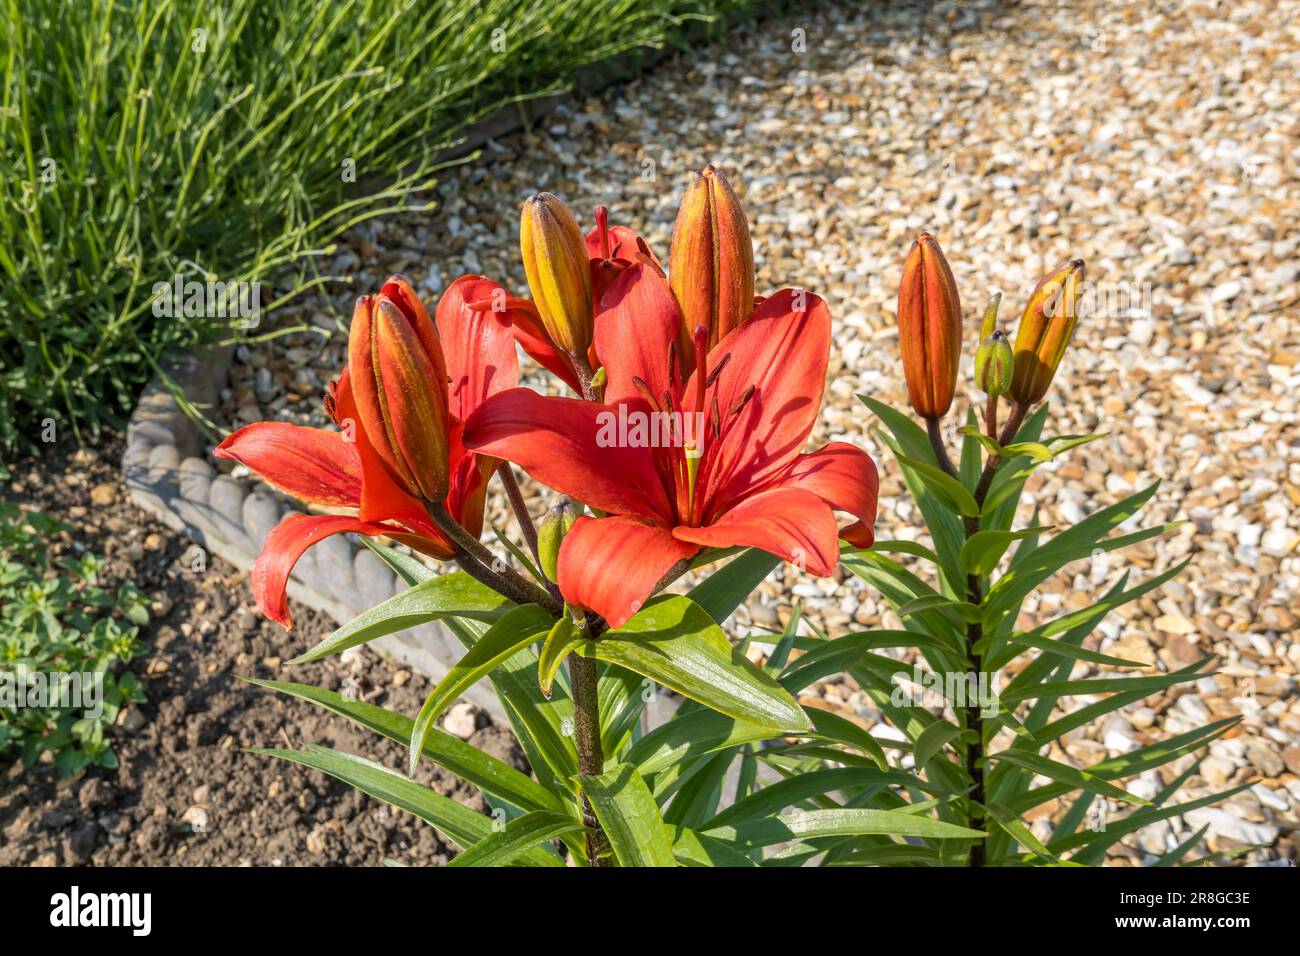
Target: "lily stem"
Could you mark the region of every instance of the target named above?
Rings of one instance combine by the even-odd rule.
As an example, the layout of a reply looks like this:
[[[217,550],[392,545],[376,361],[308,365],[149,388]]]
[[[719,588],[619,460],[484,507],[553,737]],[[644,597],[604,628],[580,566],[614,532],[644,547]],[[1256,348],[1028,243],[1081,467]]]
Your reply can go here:
[[[603,773],[603,754],[600,735],[597,672],[596,661],[575,652],[567,658],[574,708],[574,734],[580,773],[585,777]],[[608,841],[585,793],[582,797],[582,810],[585,824],[590,830],[586,837],[586,854],[590,866],[605,866],[607,861],[602,857],[608,846]]]
[[[512,467],[509,462],[503,462],[497,470],[521,531],[536,563],[540,566],[537,530],[523,497]]]
[[[523,577],[499,560],[479,541],[456,522],[443,503],[428,504],[428,514],[456,549],[458,561],[464,569],[474,577],[516,603],[536,603],[556,615],[562,612],[562,606],[547,592]]]
[[[934,454],[939,465],[950,476],[956,477],[957,473],[947,452],[942,434],[939,416],[926,418],[927,431]]]
[[[982,711],[977,697],[964,707],[965,729],[972,732],[975,739],[967,744],[965,750],[965,769],[973,784],[970,800],[969,822],[976,830],[985,823],[986,790],[984,777],[985,747]],[[996,435],[999,445],[1006,445],[1014,439],[1028,411],[1027,406],[1014,401],[1008,420],[999,436],[996,429],[997,397],[990,396],[986,409],[986,426],[991,438]],[[966,641],[967,665],[976,676],[976,687],[982,672],[982,655],[974,650],[983,637],[982,623],[972,622],[967,625]],[[938,417],[926,419],[929,438],[940,466],[949,474],[957,476],[945,447]],[[982,509],[994,475],[1001,462],[1000,456],[989,454],[973,497]],[[982,603],[982,582],[979,575],[969,574],[966,581],[967,602],[977,607]],[[972,840],[968,856],[968,866],[981,867],[987,863],[984,840]],[[965,535],[968,540],[979,532],[981,527],[981,517],[966,517],[963,522]]]

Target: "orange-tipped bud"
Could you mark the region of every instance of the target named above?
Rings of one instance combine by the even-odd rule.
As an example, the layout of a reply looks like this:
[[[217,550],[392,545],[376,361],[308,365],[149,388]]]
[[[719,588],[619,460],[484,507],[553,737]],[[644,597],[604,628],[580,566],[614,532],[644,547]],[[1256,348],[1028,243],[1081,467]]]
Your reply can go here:
[[[747,219],[734,191],[722,173],[710,164],[694,176],[680,205],[672,238],[669,263],[669,283],[683,317],[679,347],[688,371],[693,365],[692,330],[701,325],[708,329],[710,347],[746,320],[753,310],[755,283],[753,250]]]
[[[898,301],[898,318],[901,352],[910,401],[917,414],[925,418],[939,418],[947,412],[953,400],[961,348],[962,328],[962,312],[955,280],[937,241],[926,232],[913,243],[905,260]]]
[[[433,321],[407,281],[397,275],[386,282],[377,296],[363,296],[358,300],[350,330],[348,369],[361,427],[390,475],[410,494],[431,502],[443,502],[449,490],[449,420],[447,374],[443,354]]]
[[[1027,406],[1040,400],[1048,389],[1072,336],[1078,317],[1078,303],[1083,291],[1084,261],[1076,258],[1041,279],[1029,300],[1017,332],[1014,349],[1014,373],[1009,394],[1019,404]]]
[[[576,220],[566,205],[551,193],[539,193],[526,201],[522,212],[520,238],[522,256],[530,290],[542,323],[552,343],[572,356],[585,356],[591,343],[594,322],[591,271],[585,240]]]

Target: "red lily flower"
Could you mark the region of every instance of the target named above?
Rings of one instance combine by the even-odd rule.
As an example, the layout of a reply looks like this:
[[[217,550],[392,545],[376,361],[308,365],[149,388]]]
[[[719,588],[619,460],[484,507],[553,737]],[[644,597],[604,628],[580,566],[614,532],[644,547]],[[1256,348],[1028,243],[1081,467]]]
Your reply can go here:
[[[255,423],[233,432],[213,453],[244,464],[270,484],[310,504],[358,509],[356,515],[297,514],[286,517],[269,535],[251,573],[254,596],[263,614],[287,627],[292,626],[284,591],[295,563],[308,548],[329,535],[350,532],[371,536],[387,535],[431,556],[448,559],[455,551],[428,516],[426,506],[385,462],[375,445],[386,437],[366,433],[354,393],[351,368],[346,368],[325,399],[327,409],[340,432],[276,422]],[[480,276],[464,276],[450,284],[436,309],[437,335],[424,339],[440,352],[435,361],[445,363],[446,377],[429,387],[440,387],[437,405],[446,409],[449,417],[446,508],[475,538],[481,533],[487,481],[499,460],[466,449],[462,440],[463,421],[488,397],[518,385],[518,363],[507,314],[481,305],[505,299],[499,286]],[[423,338],[421,323],[433,324],[405,280],[394,276],[381,289],[377,301],[398,308]]]
[[[821,575],[829,574],[837,562],[840,536],[861,547],[871,545],[877,493],[876,467],[863,451],[838,441],[812,453],[799,454],[819,414],[830,344],[830,314],[818,296],[786,289],[766,299],[746,322],[707,350],[707,328],[697,328],[698,354],[707,356],[687,381],[682,375],[677,346],[680,313],[666,280],[648,263],[627,268],[608,290],[595,326],[595,346],[608,375],[604,404],[541,395],[526,389],[510,389],[484,403],[465,424],[466,447],[515,462],[543,483],[607,515],[580,518],[563,541],[557,581],[566,600],[599,613],[616,628],[635,613],[670,567],[704,549],[754,545]],[[669,413],[674,441],[609,440],[611,422],[635,413]],[[832,511],[846,511],[859,520],[841,532]]]
[[[596,227],[586,235],[585,242],[590,264],[594,311],[599,314],[603,297],[618,275],[636,263],[646,263],[663,276],[662,266],[641,236],[628,226],[608,225],[608,210],[602,206],[595,210]],[[516,340],[528,355],[564,382],[577,394],[581,394],[581,386],[570,356],[553,342],[547,334],[534,304],[527,299],[507,297],[506,306]],[[600,364],[594,342],[588,353],[588,361],[594,371]]]

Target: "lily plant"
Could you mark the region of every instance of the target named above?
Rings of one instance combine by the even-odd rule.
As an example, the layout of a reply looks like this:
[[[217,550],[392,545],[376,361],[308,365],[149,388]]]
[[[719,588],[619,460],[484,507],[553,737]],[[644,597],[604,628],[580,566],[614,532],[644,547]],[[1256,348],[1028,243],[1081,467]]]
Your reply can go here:
[[[1021,606],[1067,564],[1147,540],[1172,526],[1128,530],[1153,486],[1066,529],[1044,528],[1017,506],[1032,471],[1100,435],[1043,437],[1048,408],[1041,404],[1073,333],[1084,266],[1076,260],[1048,276],[1030,296],[1014,345],[996,328],[997,299],[986,312],[975,362],[983,415],[968,411],[956,464],[948,456],[942,424],[954,401],[964,324],[955,279],[933,237],[920,237],[905,259],[897,312],[904,373],[916,420],[864,395],[926,528],[916,540],[876,541],[877,465],[847,441],[806,448],[820,414],[834,328],[826,302],[801,287],[757,295],[748,221],[726,177],[710,166],[693,178],[676,220],[667,267],[631,227],[611,224],[603,206],[586,236],[563,202],[543,192],[524,203],[519,237],[531,298],[516,297],[482,275],[457,278],[430,315],[409,282],[397,275],[356,304],[346,366],[325,397],[332,430],[269,422],[238,429],[215,450],[321,512],[288,516],[268,537],[253,572],[253,594],[264,613],[289,628],[285,589],[295,561],[328,534],[357,533],[410,587],[361,615],[291,662],[314,661],[418,624],[439,620],[466,648],[415,715],[400,714],[320,688],[277,680],[252,682],[309,701],[409,747],[408,764],[397,769],[322,747],[258,751],[325,772],[428,822],[461,851],[448,865],[702,866],[1092,864],[1131,830],[1221,798],[1168,802],[1198,766],[1192,755],[1232,727],[1229,719],[1079,769],[1059,750],[1066,735],[1150,694],[1207,677],[1206,660],[1174,672],[1118,676],[1144,665],[1104,653],[1089,642],[1104,614],[1161,586],[1181,565],[1132,585],[1126,575],[1092,605],[1026,628]],[[730,618],[783,560],[802,572],[877,591],[892,611],[890,627],[832,635],[795,609],[783,630],[731,640]],[[438,718],[478,680],[491,682],[532,773],[524,773],[439,728]],[[478,813],[411,779],[424,758],[479,788],[493,814]],[[847,674],[875,705],[868,721],[829,709],[812,691],[834,674]],[[482,542],[485,495],[495,475],[513,508],[518,540],[495,528],[502,553]],[[555,376],[550,395],[519,387],[519,349]],[[515,466],[553,495],[539,525],[520,493]],[[1049,836],[1036,835],[1024,819],[1050,802],[1056,808]],[[1154,790],[1143,773],[1176,760],[1181,773]],[[671,715],[651,726],[645,705],[666,694]],[[1189,842],[1155,862],[1175,863],[1196,848]]]

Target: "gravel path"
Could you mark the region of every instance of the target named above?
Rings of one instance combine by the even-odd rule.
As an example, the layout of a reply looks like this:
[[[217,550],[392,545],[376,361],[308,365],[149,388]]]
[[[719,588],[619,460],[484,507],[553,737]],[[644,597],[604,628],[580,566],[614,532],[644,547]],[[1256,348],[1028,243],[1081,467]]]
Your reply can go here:
[[[517,250],[517,204],[540,187],[559,193],[582,215],[604,202],[664,254],[687,172],[712,160],[733,178],[753,221],[760,291],[796,284],[829,300],[838,333],[825,415],[814,439],[848,438],[883,458],[857,391],[906,406],[893,315],[901,259],[912,236],[925,228],[937,234],[957,276],[971,329],[989,291],[1004,290],[1009,324],[1040,273],[1075,254],[1084,257],[1099,295],[1051,392],[1054,433],[1106,430],[1111,436],[1038,473],[1030,487],[1044,524],[1069,523],[1157,478],[1163,481],[1146,520],[1188,519],[1178,532],[1115,557],[1075,565],[1024,619],[1025,626],[1084,603],[1126,568],[1145,576],[1192,555],[1192,567],[1163,590],[1109,619],[1099,630],[1103,651],[1172,667],[1214,652],[1220,673],[1076,735],[1054,756],[1084,765],[1219,716],[1242,714],[1243,724],[1217,743],[1179,796],[1186,800],[1252,778],[1259,782],[1218,809],[1199,811],[1126,837],[1111,862],[1139,864],[1209,823],[1211,850],[1261,843],[1245,860],[1295,860],[1300,801],[1300,700],[1296,693],[1300,510],[1298,219],[1300,215],[1300,2],[1093,3],[827,4],[819,12],[771,21],[667,65],[612,96],[563,108],[535,129],[489,144],[480,162],[449,171],[440,187],[441,210],[401,215],[358,228],[332,266],[358,282],[333,300],[302,301],[275,320],[336,330],[358,291],[373,289],[388,271],[407,272],[431,297],[462,272],[481,272],[525,291]],[[228,403],[231,418],[319,418],[319,390],[343,363],[344,339],[305,332],[243,356]],[[853,583],[804,579],[785,567],[739,623],[775,626],[788,618],[791,591],[811,616],[835,630],[892,624],[873,594]],[[891,466],[883,466],[879,536],[914,538],[918,521]],[[820,685],[821,701],[873,727],[878,715],[851,682]],[[1153,792],[1172,772],[1129,782],[1132,790]],[[1050,804],[1032,825],[1046,834]]]

